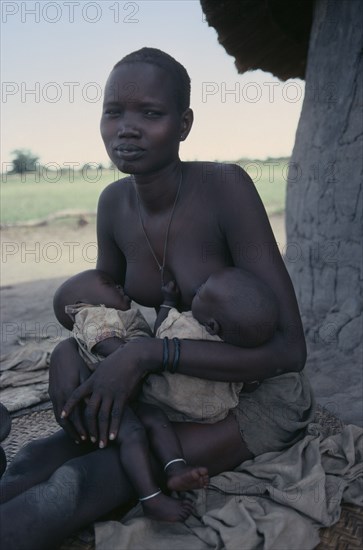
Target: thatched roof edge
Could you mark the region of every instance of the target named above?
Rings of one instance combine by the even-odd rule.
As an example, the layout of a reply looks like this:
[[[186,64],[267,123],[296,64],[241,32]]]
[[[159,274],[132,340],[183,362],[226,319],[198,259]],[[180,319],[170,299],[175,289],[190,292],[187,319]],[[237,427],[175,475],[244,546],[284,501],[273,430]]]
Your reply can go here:
[[[229,54],[235,57],[235,62],[237,69],[240,73],[255,69],[261,69],[272,73],[282,80],[295,77],[304,79],[305,74],[314,0],[200,0],[208,24],[216,29],[221,44]]]

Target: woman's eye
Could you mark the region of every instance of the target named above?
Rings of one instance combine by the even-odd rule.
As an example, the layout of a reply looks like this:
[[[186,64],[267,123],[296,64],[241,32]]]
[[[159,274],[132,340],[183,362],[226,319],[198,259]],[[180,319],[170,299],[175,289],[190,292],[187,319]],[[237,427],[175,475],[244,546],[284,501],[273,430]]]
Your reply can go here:
[[[119,110],[115,109],[106,109],[104,113],[105,115],[112,116],[117,116],[120,112]]]
[[[143,113],[148,117],[155,118],[160,117],[162,113],[158,111],[152,110],[148,110]]]

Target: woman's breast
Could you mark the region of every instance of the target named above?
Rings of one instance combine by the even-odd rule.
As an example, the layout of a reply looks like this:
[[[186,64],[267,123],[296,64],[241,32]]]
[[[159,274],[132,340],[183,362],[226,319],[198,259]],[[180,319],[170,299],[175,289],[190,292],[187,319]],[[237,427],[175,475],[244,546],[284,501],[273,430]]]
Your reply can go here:
[[[158,308],[163,301],[162,286],[172,279],[176,282],[181,296],[179,307],[183,310],[189,310],[196,291],[208,278],[212,273],[226,266],[232,265],[230,256],[221,245],[209,242],[195,242],[192,247],[179,246],[169,253],[163,273],[163,277],[154,259],[147,252],[139,256],[139,261],[127,262],[125,282],[125,293],[142,306]]]
[[[175,281],[179,288],[181,295],[181,301],[180,305],[182,309],[190,309],[191,303],[197,289],[214,271],[233,264],[225,239],[221,232],[215,213],[215,207],[193,190],[188,200],[181,201],[172,221],[168,240],[165,247],[165,224],[161,226],[162,232],[149,231],[148,236],[157,253],[159,265],[163,263],[163,252],[165,248],[165,260],[164,283],[171,279]],[[148,307],[158,307],[162,302],[162,293],[161,288],[163,283],[160,271],[143,232],[138,218],[125,213],[119,218],[123,221],[121,230],[116,232],[116,240],[126,259],[125,291],[133,300]],[[202,202],[204,208],[199,208]]]
[[[134,263],[128,263],[127,265],[124,288],[126,294],[136,302],[141,305],[148,307],[158,307],[162,303],[161,280],[160,270],[150,263],[146,261],[141,266]]]

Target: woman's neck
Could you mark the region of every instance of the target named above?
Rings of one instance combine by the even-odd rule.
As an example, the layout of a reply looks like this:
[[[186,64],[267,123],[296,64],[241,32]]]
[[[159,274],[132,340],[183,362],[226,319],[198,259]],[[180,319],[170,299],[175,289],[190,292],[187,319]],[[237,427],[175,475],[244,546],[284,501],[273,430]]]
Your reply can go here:
[[[163,211],[172,208],[182,175],[182,162],[179,160],[174,163],[159,171],[154,173],[145,175],[141,174],[133,176],[134,184],[140,200],[144,210],[148,211],[150,214]]]

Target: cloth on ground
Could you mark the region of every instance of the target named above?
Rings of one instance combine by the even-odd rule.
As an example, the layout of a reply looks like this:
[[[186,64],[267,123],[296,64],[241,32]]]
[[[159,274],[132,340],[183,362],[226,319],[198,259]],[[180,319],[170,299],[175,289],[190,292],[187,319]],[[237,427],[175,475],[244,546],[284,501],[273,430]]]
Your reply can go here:
[[[318,529],[332,525],[339,519],[341,500],[363,506],[363,429],[353,425],[343,427],[341,432],[333,435],[327,435],[319,424],[310,423],[304,438],[283,452],[269,452],[245,462],[233,471],[224,473],[212,478],[209,489],[189,492],[184,494],[195,501],[195,513],[183,523],[158,522],[143,517],[140,504],[119,522],[96,523],[96,550],[125,550],[137,548],[151,550],[183,550],[187,548],[191,550],[236,550],[241,548],[247,550],[307,550],[315,548],[319,541]]]
[[[148,375],[143,384],[140,400],[159,407],[165,412],[171,421],[184,422],[215,423],[225,418],[230,410],[238,405],[240,393],[244,383],[235,383],[207,380],[175,373],[176,374],[166,373]],[[176,308],[171,308],[167,317],[160,326],[156,334],[158,338],[171,338],[176,337],[182,339],[205,340],[223,342],[218,336],[209,334],[204,326],[199,323],[193,316],[191,311],[180,313]]]
[[[241,393],[238,405],[232,412],[236,418],[243,438],[247,446],[254,456],[273,451],[281,451],[288,448],[302,438],[309,423],[313,421],[315,412],[315,401],[310,383],[304,371],[297,373],[289,373],[264,380],[258,388],[252,393]]]
[[[1,400],[8,410],[12,412],[49,400],[48,390],[49,364],[51,352],[55,346],[54,338],[28,337],[18,341],[20,347],[15,351],[1,357],[0,360],[0,380]]]

